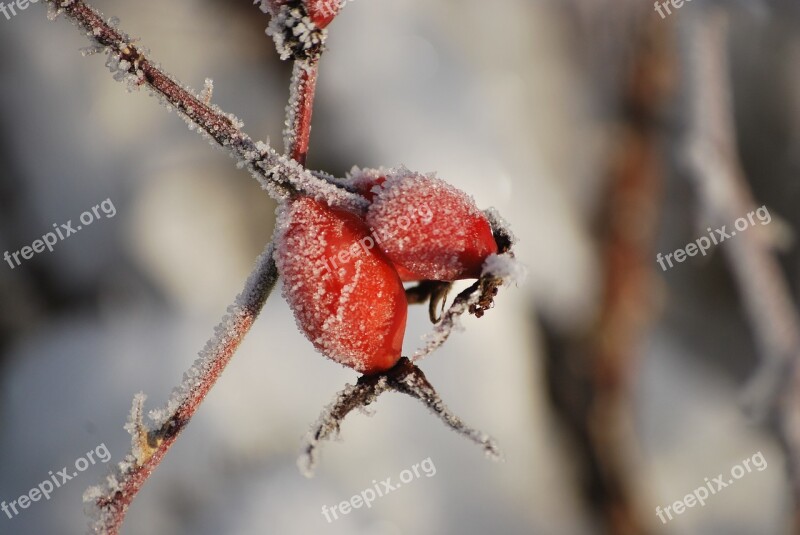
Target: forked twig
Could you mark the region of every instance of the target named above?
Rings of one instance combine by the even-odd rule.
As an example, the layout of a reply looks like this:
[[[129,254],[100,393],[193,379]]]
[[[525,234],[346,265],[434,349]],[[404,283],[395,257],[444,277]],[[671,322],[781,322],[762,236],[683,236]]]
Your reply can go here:
[[[133,40],[125,33],[105,21],[101,14],[81,0],[60,1],[56,0],[47,0],[53,17],[62,12],[80,27],[95,46],[107,51],[109,55],[108,66],[133,89],[145,85],[150,88],[192,125],[199,127],[200,131],[237,158],[239,167],[246,167],[272,197],[279,200],[298,192],[323,200],[330,205],[360,211],[366,209],[367,201],[362,197],[316,176],[288,156],[280,155],[264,142],[255,142],[241,130],[242,123],[232,115],[225,113],[216,106],[208,104],[183,85],[167,74],[155,62],[145,55],[143,49],[132,44]],[[297,146],[307,146],[307,141],[301,141]]]
[[[458,417],[449,410],[421,370],[408,359],[404,357],[391,369],[385,373],[361,377],[355,385],[347,385],[323,411],[318,420],[306,437],[298,463],[299,468],[306,477],[312,477],[318,460],[320,443],[338,435],[341,424],[346,416],[354,410],[365,408],[377,400],[380,395],[391,390],[408,395],[422,402],[449,427],[458,433],[481,446],[488,457],[497,460],[501,458],[501,454],[495,441],[487,434],[469,427]]]

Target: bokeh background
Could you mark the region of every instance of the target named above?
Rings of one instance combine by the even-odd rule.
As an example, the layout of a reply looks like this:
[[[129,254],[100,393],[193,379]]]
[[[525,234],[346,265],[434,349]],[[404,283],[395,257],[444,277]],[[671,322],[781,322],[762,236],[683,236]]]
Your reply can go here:
[[[502,290],[494,308],[420,364],[453,412],[498,439],[506,461],[494,464],[409,398],[386,394],[371,415],[351,414],[338,441],[326,445],[316,478],[304,479],[295,466],[300,440],[322,408],[356,374],[320,357],[295,327],[291,313],[277,291],[224,375],[128,513],[125,534],[286,534],[408,535],[479,534],[778,534],[791,532],[793,507],[785,455],[771,427],[744,412],[741,391],[759,363],[758,350],[722,245],[707,258],[694,258],[663,274],[654,259],[703,235],[710,224],[681,157],[690,91],[685,73],[688,35],[718,10],[729,17],[729,70],[739,157],[758,206],[766,204],[782,237],[781,272],[796,293],[800,264],[794,236],[800,224],[800,15],[796,2],[689,2],[662,21],[648,1],[618,0],[361,0],[350,4],[332,26],[321,71],[308,166],[341,176],[353,166],[403,165],[442,177],[504,215],[519,238],[517,254],[530,273],[524,284]],[[124,425],[134,393],[145,391],[152,409],[165,401],[235,296],[272,231],[275,205],[251,178],[143,91],[131,94],[107,72],[103,56],[80,57],[87,40],[66,21],[48,22],[41,2],[0,25],[0,251],[14,251],[108,198],[118,210],[13,270],[0,263],[0,500],[11,501],[103,442],[117,462],[130,447]],[[206,77],[215,79],[214,102],[245,120],[245,132],[280,145],[289,74],[264,32],[268,19],[247,0],[98,0],[93,4],[139,38],[169,73],[200,90]],[[0,514],[0,533],[29,535],[81,533],[86,529],[81,493],[104,477],[107,467],[97,464],[11,520]],[[438,471],[330,524],[320,512],[430,456]],[[760,450],[769,464],[664,525],[654,512],[666,506]],[[424,306],[411,315],[405,350],[410,354],[430,327]],[[637,231],[622,262],[612,261],[614,237]],[[606,298],[613,286],[624,288],[622,304]]]

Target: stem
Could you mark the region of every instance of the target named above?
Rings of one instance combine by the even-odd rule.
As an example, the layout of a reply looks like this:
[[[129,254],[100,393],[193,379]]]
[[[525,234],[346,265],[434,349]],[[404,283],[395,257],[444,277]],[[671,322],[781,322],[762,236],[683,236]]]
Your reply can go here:
[[[286,109],[286,128],[284,132],[285,146],[285,152],[293,159],[305,167],[308,150],[311,128],[311,123],[318,73],[319,58],[315,57],[307,61],[299,60],[294,60],[290,91],[290,99]]]
[[[145,397],[141,394],[136,396],[131,414],[131,420],[126,427],[132,435],[132,450],[102,485],[88,489],[83,500],[95,504],[97,516],[93,527],[95,532],[111,535],[117,535],[120,531],[128,508],[146,481],[155,470],[197,410],[202,401],[218,379],[257,317],[275,285],[278,278],[278,273],[273,256],[274,248],[272,244],[268,244],[246,282],[243,290],[215,330],[215,334],[208,342],[193,366],[185,373],[186,381],[174,394],[165,408],[151,415],[155,425],[149,430],[142,421],[142,407]]]

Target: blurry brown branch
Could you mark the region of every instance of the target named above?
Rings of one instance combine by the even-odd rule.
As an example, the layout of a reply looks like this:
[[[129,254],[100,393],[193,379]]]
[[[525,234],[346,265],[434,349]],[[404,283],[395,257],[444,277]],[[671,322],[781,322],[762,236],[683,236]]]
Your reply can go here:
[[[601,298],[594,321],[586,332],[560,333],[550,331],[551,343],[547,357],[547,377],[553,405],[579,454],[585,497],[602,522],[604,532],[616,535],[639,535],[648,532],[649,523],[643,515],[636,475],[637,442],[633,430],[633,405],[631,389],[643,335],[652,315],[654,300],[653,248],[661,198],[664,165],[662,116],[672,88],[673,58],[671,43],[671,25],[643,16],[633,32],[631,47],[632,54],[621,89],[619,135],[612,149],[606,189],[600,220],[600,251],[603,273]]]
[[[786,453],[790,481],[794,495],[794,530],[800,534],[800,380],[797,363],[800,359],[800,316],[791,298],[791,292],[774,252],[774,244],[769,234],[751,231],[739,233],[724,249],[757,343],[762,362],[746,392],[746,399],[756,412],[773,420]],[[686,141],[686,150],[698,196],[712,223],[723,226],[757,208],[738,157],[728,63],[728,23],[725,13],[721,11],[708,11],[705,16],[691,25],[690,41],[686,44],[691,111],[689,136]]]
[[[217,380],[253,324],[276,283],[278,274],[273,257],[273,248],[271,243],[260,256],[254,270],[248,278],[243,290],[215,330],[215,334],[207,343],[196,362],[185,374],[184,384],[175,392],[167,406],[155,415],[151,414],[154,426],[149,427],[144,423],[142,415],[143,395],[136,396],[131,414],[131,420],[126,427],[132,436],[132,450],[107,479],[105,484],[87,490],[83,500],[93,503],[98,510],[93,528],[96,533],[115,535],[120,532],[127,510],[139,491],[177,439]]]

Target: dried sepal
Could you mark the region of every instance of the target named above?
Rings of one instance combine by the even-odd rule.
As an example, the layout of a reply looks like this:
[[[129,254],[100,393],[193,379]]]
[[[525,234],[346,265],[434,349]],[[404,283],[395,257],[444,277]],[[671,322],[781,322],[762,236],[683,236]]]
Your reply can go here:
[[[307,477],[312,477],[319,458],[319,450],[321,442],[338,436],[343,419],[354,410],[364,410],[382,394],[388,391],[394,391],[408,395],[422,402],[451,429],[481,446],[488,457],[498,460],[502,457],[495,440],[485,433],[467,426],[460,418],[450,411],[422,371],[404,356],[393,368],[382,374],[361,377],[355,385],[347,385],[324,410],[306,437],[298,463],[301,472]]]
[[[436,324],[440,321],[441,315],[445,309],[447,296],[453,285],[451,282],[439,281],[422,281],[418,284],[410,288],[406,289],[406,296],[408,304],[418,304],[429,303],[429,317],[432,323]]]

